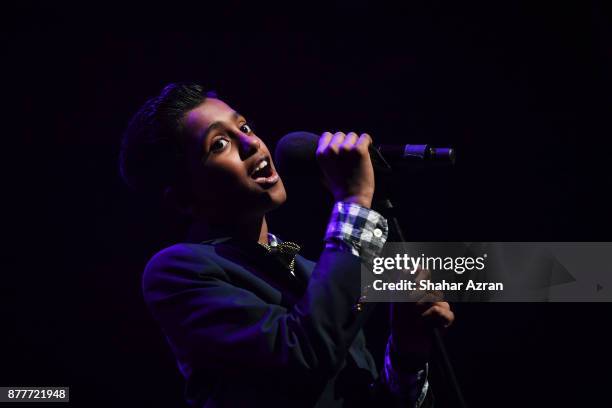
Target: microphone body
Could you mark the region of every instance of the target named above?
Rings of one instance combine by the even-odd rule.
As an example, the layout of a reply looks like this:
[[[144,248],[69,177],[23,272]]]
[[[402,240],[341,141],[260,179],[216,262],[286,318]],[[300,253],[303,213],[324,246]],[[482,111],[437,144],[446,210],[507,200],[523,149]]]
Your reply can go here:
[[[386,159],[393,162],[404,162],[408,163],[416,161],[429,161],[450,164],[454,164],[455,160],[455,153],[453,148],[447,147],[433,147],[427,144],[407,144],[403,145],[379,145],[375,147],[382,155]]]

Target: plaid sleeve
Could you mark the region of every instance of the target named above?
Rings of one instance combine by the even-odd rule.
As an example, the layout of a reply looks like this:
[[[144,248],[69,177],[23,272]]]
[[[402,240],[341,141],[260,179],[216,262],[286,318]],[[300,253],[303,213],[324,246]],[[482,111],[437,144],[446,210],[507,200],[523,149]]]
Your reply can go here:
[[[351,251],[354,255],[358,256],[367,261],[369,261],[381,252],[388,235],[388,227],[387,220],[377,212],[353,203],[337,202],[334,206],[331,217],[325,236],[326,247],[333,247]]]
[[[414,372],[402,372],[394,368],[390,350],[390,340],[386,348],[383,371],[383,380],[386,384],[390,392],[396,396],[400,401],[406,402],[406,406],[417,408],[421,406],[427,394],[429,388],[428,377],[429,366],[426,362],[424,369]]]

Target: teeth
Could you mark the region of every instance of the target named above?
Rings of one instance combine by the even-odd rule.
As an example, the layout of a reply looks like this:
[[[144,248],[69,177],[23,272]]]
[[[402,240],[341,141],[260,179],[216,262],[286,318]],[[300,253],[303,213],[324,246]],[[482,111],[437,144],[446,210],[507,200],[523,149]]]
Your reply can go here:
[[[268,164],[267,160],[263,160],[255,169],[253,172],[254,173],[262,169],[268,165]]]

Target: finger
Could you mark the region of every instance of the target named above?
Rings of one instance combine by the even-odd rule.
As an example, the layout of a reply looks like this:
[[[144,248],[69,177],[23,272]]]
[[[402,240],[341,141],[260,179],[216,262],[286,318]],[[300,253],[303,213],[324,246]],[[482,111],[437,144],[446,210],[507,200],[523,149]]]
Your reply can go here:
[[[347,134],[344,140],[340,146],[341,149],[351,150],[354,146],[358,140],[358,136],[355,132],[351,132]]]
[[[441,314],[439,319],[442,325],[442,327],[446,329],[446,328],[450,327],[453,323],[455,318],[454,313],[450,310],[446,310]]]
[[[455,319],[455,315],[453,311],[451,310],[449,310],[447,311],[448,315],[447,320],[448,322],[445,328],[448,327],[453,324]]]
[[[417,282],[428,279],[431,277],[431,273],[429,269],[418,268],[416,272],[415,281]]]
[[[446,302],[443,302],[440,291],[428,291],[416,290],[411,292],[410,301],[415,303],[415,306],[420,313],[421,313],[429,308],[434,305],[439,305],[444,309]]]
[[[372,139],[370,135],[366,133],[362,133],[364,134],[361,134],[356,144],[356,148],[363,149],[367,150],[372,143]]]
[[[427,291],[426,294],[416,303],[430,303],[431,305],[436,304],[440,304],[445,303],[443,300],[443,293],[440,291]]]
[[[445,328],[449,327],[454,321],[454,313],[449,309],[443,308],[440,304],[436,304],[432,306],[422,314],[422,317],[428,320],[433,321],[438,324]]]
[[[447,302],[441,301],[436,301],[434,302],[433,302],[431,307],[440,312],[442,312],[451,311],[450,306]],[[434,307],[435,305],[435,309]]]
[[[413,290],[409,291],[408,296],[408,302],[414,302],[415,304],[419,302],[425,295],[426,297],[427,292],[419,289],[415,289],[417,290]]]
[[[324,132],[319,139],[318,144],[317,150],[317,154],[320,154],[326,149],[330,142],[333,136],[333,134],[329,132]]]
[[[436,302],[444,303],[447,305],[449,304],[446,302],[444,302],[444,292],[440,290],[433,290],[428,292],[429,293],[436,297],[438,299]],[[450,304],[448,307],[450,308]]]
[[[427,304],[433,305],[437,303],[441,302],[442,298],[438,293],[426,292],[417,302],[418,305],[422,305]]]
[[[333,151],[337,152],[340,145],[344,140],[346,135],[342,132],[338,132],[333,135],[333,136],[329,144],[328,148],[333,150]]]

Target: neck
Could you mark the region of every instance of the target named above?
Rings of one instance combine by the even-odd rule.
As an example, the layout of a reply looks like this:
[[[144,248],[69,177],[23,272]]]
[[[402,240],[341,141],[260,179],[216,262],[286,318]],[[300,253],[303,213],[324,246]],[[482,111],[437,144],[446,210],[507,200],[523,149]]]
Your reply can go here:
[[[268,244],[268,228],[265,216],[261,216],[256,218],[245,220],[231,224],[225,223],[215,223],[214,221],[202,219],[196,219],[190,227],[188,234],[191,240],[198,241],[223,237],[230,237],[241,240],[248,241],[253,241]]]

